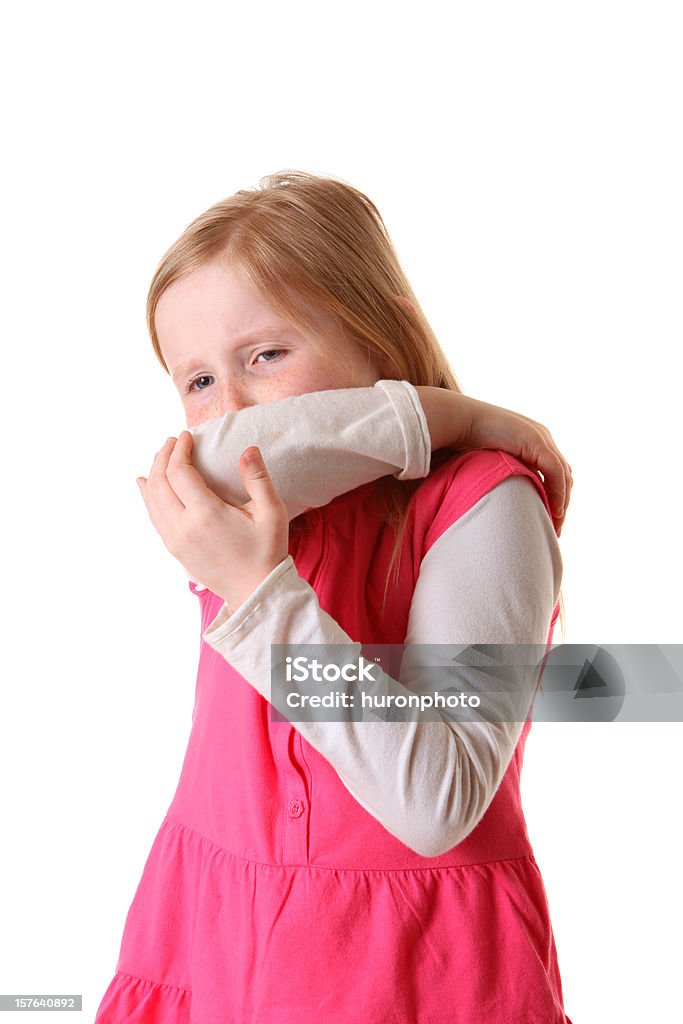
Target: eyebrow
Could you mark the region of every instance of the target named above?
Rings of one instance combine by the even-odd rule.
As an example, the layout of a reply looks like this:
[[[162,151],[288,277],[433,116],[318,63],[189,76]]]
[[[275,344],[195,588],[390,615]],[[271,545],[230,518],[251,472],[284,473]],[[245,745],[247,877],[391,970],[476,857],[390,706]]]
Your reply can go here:
[[[295,331],[294,325],[284,324],[262,327],[246,333],[238,338],[239,344],[234,347],[233,351],[239,351],[261,341],[277,340],[283,333]],[[185,361],[178,366],[172,374],[172,379],[175,383],[179,377],[184,376],[200,363],[196,357]]]
[[[179,378],[184,376],[191,372],[196,367],[200,365],[200,360],[193,358],[179,365],[172,374],[172,378],[174,382]]]

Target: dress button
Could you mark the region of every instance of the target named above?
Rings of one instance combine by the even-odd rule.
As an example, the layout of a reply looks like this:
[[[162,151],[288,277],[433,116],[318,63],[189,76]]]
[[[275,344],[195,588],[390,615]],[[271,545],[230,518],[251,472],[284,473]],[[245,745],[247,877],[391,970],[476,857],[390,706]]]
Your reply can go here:
[[[289,813],[291,817],[296,818],[300,817],[304,810],[304,805],[302,801],[298,799],[293,799],[295,800],[290,801],[289,808]]]

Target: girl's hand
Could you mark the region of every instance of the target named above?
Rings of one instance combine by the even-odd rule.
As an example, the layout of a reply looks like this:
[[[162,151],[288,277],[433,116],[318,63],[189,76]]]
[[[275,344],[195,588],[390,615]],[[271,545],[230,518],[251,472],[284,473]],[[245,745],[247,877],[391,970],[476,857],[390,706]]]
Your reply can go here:
[[[192,434],[184,429],[178,439],[170,437],[155,457],[148,479],[141,477],[137,479],[150,519],[170,553],[179,560],[188,573],[222,598],[233,610],[237,609],[275,567],[288,556],[289,528],[287,509],[272,483],[259,449],[253,445],[243,451],[239,461],[239,470],[244,487],[252,500],[240,507],[226,503],[207,487],[203,479],[191,462]]]
[[[518,413],[477,400],[448,389],[428,386],[417,386],[417,390],[428,422],[433,450],[444,447],[466,450],[485,448],[499,448],[516,456],[528,466],[541,473],[552,511],[556,534],[560,536],[573,484],[571,468],[557,447],[548,429],[541,424]]]

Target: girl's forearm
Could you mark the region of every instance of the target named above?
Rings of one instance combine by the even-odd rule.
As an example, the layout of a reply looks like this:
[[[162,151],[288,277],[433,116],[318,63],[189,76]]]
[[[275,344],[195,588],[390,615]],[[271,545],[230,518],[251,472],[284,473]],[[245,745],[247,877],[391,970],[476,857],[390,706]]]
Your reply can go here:
[[[314,392],[240,410],[190,429],[194,437],[193,462],[209,486],[226,501],[240,506],[247,500],[236,465],[245,446],[256,443],[262,449],[268,469],[292,519],[308,508],[322,506],[338,495],[370,481],[391,473],[399,479],[416,479],[429,474],[431,452],[445,447],[461,451],[482,448],[500,449],[520,458],[533,469],[541,471],[552,503],[559,534],[571,487],[571,469],[544,426],[525,416],[446,388],[388,379],[370,387]]]
[[[242,505],[248,500],[238,469],[239,454],[249,445],[258,444],[277,490],[287,506],[290,520],[310,507],[321,507],[338,495],[390,473],[400,479],[422,478],[429,472],[431,451],[429,433],[421,402],[410,383],[388,379],[368,388],[335,389],[303,394],[225,414],[222,418],[209,420],[190,430],[194,440],[192,462],[210,488],[228,503]]]
[[[463,394],[444,388],[432,386],[415,386],[428,424],[432,451],[445,447],[452,447],[464,450],[472,446],[474,400]]]

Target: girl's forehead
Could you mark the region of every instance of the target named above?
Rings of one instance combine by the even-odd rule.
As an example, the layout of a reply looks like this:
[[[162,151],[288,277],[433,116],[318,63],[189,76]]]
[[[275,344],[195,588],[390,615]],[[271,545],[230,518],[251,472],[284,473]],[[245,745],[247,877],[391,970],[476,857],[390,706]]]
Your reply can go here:
[[[164,291],[157,302],[157,312],[161,318],[170,315],[186,314],[192,316],[207,315],[212,312],[227,312],[234,318],[253,315],[256,310],[263,310],[275,313],[267,299],[246,277],[238,268],[225,265],[215,259],[174,281]]]
[[[219,334],[224,339],[237,341],[252,335],[269,340],[269,332],[276,334],[284,329],[302,334],[294,318],[289,317],[286,310],[280,310],[255,286],[238,266],[215,258],[169,285],[160,296],[155,311],[155,327],[160,344],[165,347],[179,345],[184,338]],[[325,310],[316,308],[304,298],[292,294],[293,306],[304,312],[323,334],[337,334],[337,322]]]
[[[288,320],[272,306],[268,299],[240,274],[214,263],[197,269],[168,286],[159,298],[155,312],[155,327],[160,344],[175,345],[181,338],[219,332],[223,337],[234,338],[271,329],[276,330],[291,326]]]

